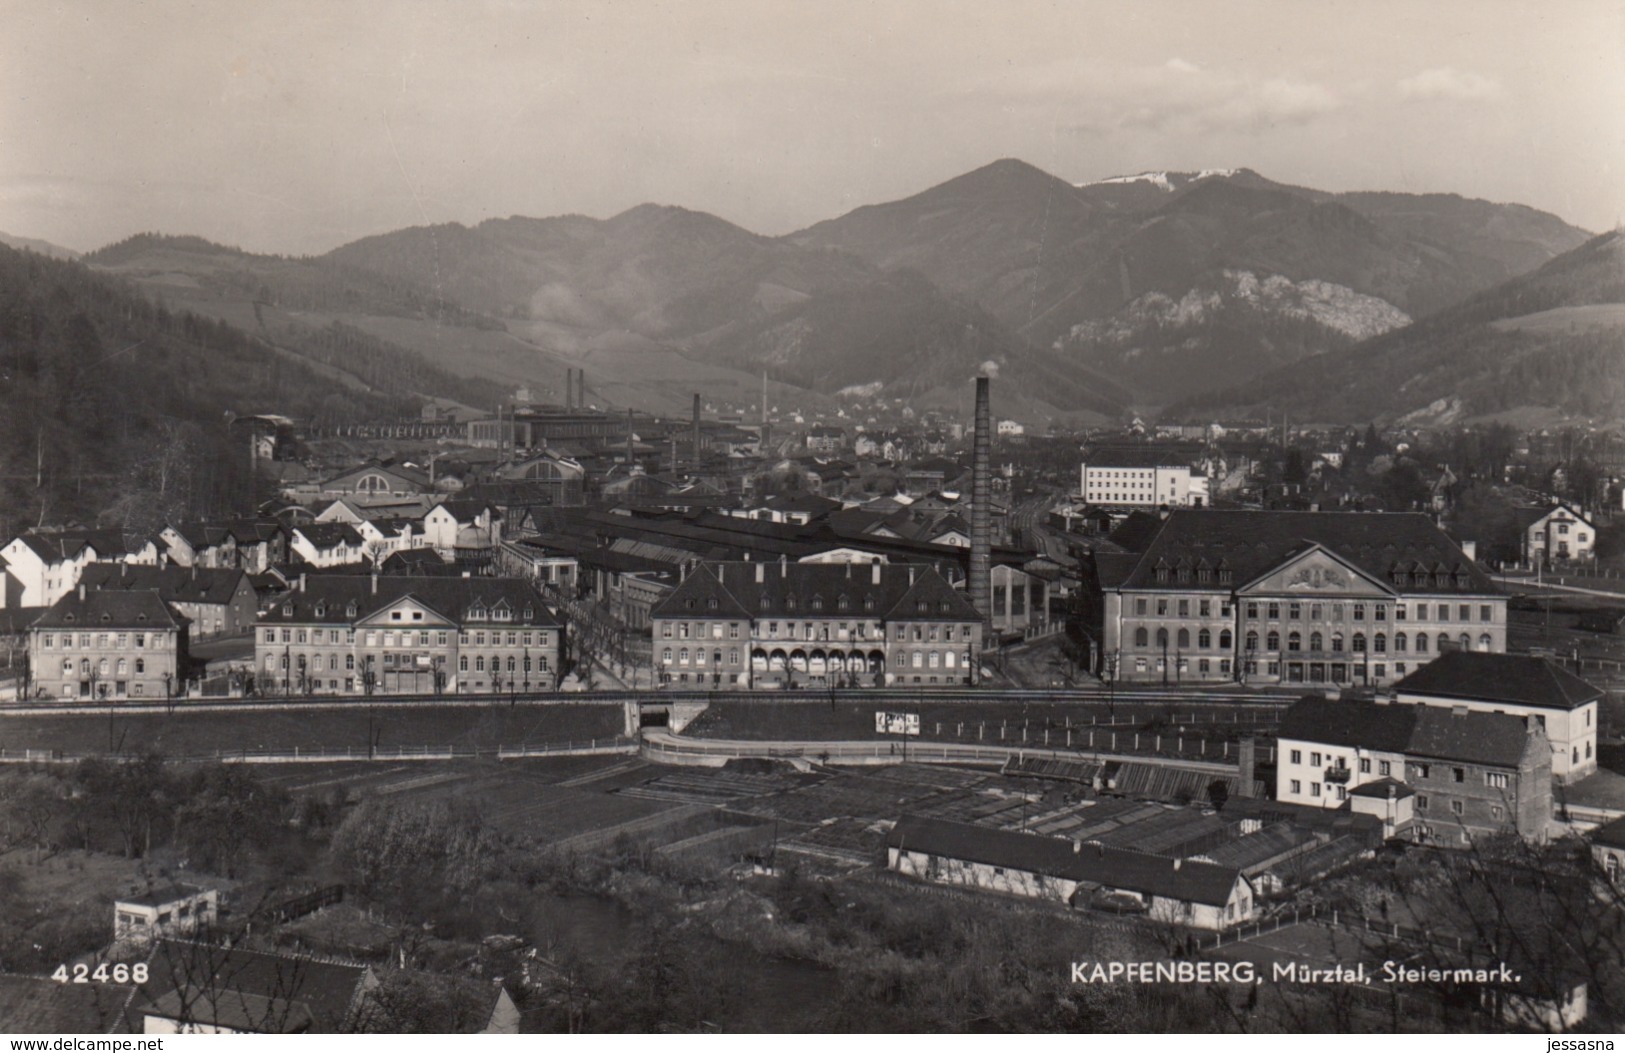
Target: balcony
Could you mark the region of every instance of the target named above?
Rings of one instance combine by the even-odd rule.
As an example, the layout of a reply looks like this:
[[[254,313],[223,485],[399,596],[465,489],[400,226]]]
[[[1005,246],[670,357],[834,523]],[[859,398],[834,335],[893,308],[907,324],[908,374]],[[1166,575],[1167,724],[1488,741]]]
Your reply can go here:
[[[1342,784],[1347,784],[1351,776],[1351,769],[1339,766],[1326,768],[1323,774],[1323,781],[1329,785]]]

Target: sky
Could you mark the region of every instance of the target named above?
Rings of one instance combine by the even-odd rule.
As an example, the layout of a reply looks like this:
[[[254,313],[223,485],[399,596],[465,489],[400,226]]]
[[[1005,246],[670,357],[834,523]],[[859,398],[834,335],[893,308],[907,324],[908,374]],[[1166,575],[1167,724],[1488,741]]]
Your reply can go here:
[[[1018,157],[1073,183],[1142,171],[1250,167],[1277,181],[1332,190],[1446,192],[1535,206],[1595,232],[1625,219],[1625,4],[1618,0],[1347,0],[1334,4],[1296,0],[817,0],[590,0],[160,0],[0,1],[0,231],[87,251],[141,231],[194,234],[259,253],[319,253],[360,237],[413,225],[576,213],[605,218],[647,200],[707,211],[762,234],[784,234],[860,206],[905,197],[1002,157]]]

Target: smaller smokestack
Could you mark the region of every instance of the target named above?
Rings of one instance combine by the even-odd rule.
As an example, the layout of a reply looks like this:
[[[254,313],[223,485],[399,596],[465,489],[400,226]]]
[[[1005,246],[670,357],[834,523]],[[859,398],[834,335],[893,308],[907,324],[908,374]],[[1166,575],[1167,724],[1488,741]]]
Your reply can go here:
[[[1239,743],[1239,796],[1250,799],[1254,794],[1254,786],[1256,775],[1256,742],[1252,736],[1244,736]]]
[[[306,592],[306,574],[302,572],[299,576],[298,583],[298,591],[302,593]]]
[[[86,601],[87,590],[86,585],[81,581],[78,586],[78,597],[81,602]]]
[[[565,381],[565,407],[567,411],[572,410],[574,405],[574,377],[575,371],[573,367],[567,367],[567,373]]]
[[[880,562],[877,560],[871,563],[872,572],[871,581],[872,585],[877,586],[881,584],[882,571]]]
[[[701,424],[701,394],[695,393],[693,397],[692,422],[692,463],[696,470],[700,464]]]
[[[765,580],[765,565],[759,562],[755,566],[756,573],[755,578],[757,584],[762,584]]]

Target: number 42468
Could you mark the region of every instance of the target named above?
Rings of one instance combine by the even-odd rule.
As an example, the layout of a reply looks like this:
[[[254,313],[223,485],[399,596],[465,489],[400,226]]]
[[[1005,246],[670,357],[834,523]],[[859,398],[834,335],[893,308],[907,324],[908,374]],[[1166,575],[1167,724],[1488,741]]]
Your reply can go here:
[[[80,963],[73,966],[71,972],[67,965],[59,965],[52,975],[52,979],[60,983],[142,983],[148,980],[148,964],[136,962],[133,966],[121,963],[110,966],[102,962],[93,970],[86,964]]]

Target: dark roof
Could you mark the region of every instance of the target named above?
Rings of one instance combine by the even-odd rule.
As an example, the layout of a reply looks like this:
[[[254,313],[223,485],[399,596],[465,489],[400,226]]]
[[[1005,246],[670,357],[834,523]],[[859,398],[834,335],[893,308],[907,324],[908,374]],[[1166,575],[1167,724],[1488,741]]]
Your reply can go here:
[[[703,563],[651,612],[653,617],[678,618],[695,616],[756,618],[771,617],[873,617],[887,620],[980,621],[980,614],[932,568],[909,564],[808,563],[739,561]]]
[[[25,632],[49,609],[44,606],[30,606],[28,607],[0,607],[0,635],[10,635]]]
[[[1252,581],[1316,546],[1334,554],[1394,593],[1434,595],[1442,590],[1440,586],[1415,584],[1418,575],[1443,576],[1450,582],[1443,590],[1464,594],[1497,594],[1499,590],[1426,515],[1419,514],[1180,509],[1169,513],[1124,587],[1190,589],[1190,582],[1156,582],[1154,571],[1158,566],[1227,568],[1236,587]],[[1455,588],[1456,576],[1466,575],[1466,589]],[[1404,585],[1393,584],[1396,574],[1405,574]]]
[[[162,599],[171,603],[195,603],[225,605],[232,601],[246,576],[242,570],[187,567],[175,565],[160,567],[127,564],[93,563],[84,568],[80,581],[90,589],[103,590],[156,590]]]
[[[46,978],[16,975],[0,975],[0,1025],[13,1035],[46,1034],[83,1034],[106,1033],[116,1025],[133,988],[126,985],[60,983]]]
[[[386,574],[405,574],[448,573],[459,575],[463,572],[456,564],[445,559],[432,548],[419,548],[405,550],[393,553],[381,564],[380,571]]]
[[[168,940],[157,942],[149,959],[149,980],[138,986],[130,1002],[131,1027],[139,1031],[142,1017],[148,1009],[172,1018],[183,1013],[198,1022],[218,1023],[238,1029],[278,1033],[299,1030],[331,1034],[344,1030],[368,968],[362,965]]]
[[[1594,831],[1591,836],[1592,842],[1614,848],[1625,849],[1625,815],[1610,822]]]
[[[1237,881],[1243,878],[1237,869],[1204,862],[1186,861],[1093,843],[993,829],[988,827],[908,815],[901,818],[886,838],[888,847],[997,866],[1181,901],[1221,906],[1227,902]]]
[[[1108,535],[1110,540],[1132,553],[1143,553],[1150,545],[1162,527],[1163,521],[1162,517],[1148,512],[1134,510]]]
[[[128,903],[145,906],[159,906],[191,898],[208,891],[202,887],[169,882],[162,885],[146,888],[116,897],[116,903]]]
[[[1298,700],[1283,714],[1278,731],[1279,739],[1394,753],[1444,761],[1455,761],[1513,768],[1520,766],[1531,733],[1523,718],[1507,714],[1476,712],[1458,713],[1443,707],[1312,696]]]
[[[496,627],[556,627],[558,623],[533,587],[523,579],[390,575],[310,575],[301,590],[297,585],[261,614],[260,622],[279,623],[348,625],[410,596],[454,622],[463,623],[471,609],[493,610],[505,603],[512,620],[491,622]],[[357,610],[353,616],[347,613],[352,602]],[[526,607],[533,612],[529,619],[523,618]]]
[[[1395,684],[1393,689],[1398,693],[1511,704],[1553,710],[1571,710],[1601,698],[1605,692],[1542,657],[1458,650],[1447,652]]]
[[[142,630],[178,628],[190,622],[166,604],[156,590],[120,591],[85,590],[82,600],[79,589],[73,589],[49,608],[33,627],[40,629],[131,629]]]
[[[86,547],[91,547],[100,558],[107,559],[138,552],[151,540],[140,534],[127,534],[119,529],[69,529],[71,530],[30,532],[20,535],[19,539],[36,553],[43,561],[52,562],[78,557]]]
[[[1190,467],[1193,461],[1193,449],[1189,447],[1148,446],[1127,447],[1100,447],[1088,451],[1083,458],[1083,464],[1088,467],[1105,468],[1127,468]],[[1194,451],[1199,457],[1200,451],[1197,447]]]
[[[1398,798],[1413,796],[1416,791],[1408,785],[1389,777],[1382,777],[1348,791],[1350,796],[1368,797],[1385,799],[1391,796]]]
[[[349,546],[360,546],[365,539],[350,524],[338,522],[302,524],[293,529],[318,549],[332,548],[341,544]]]

